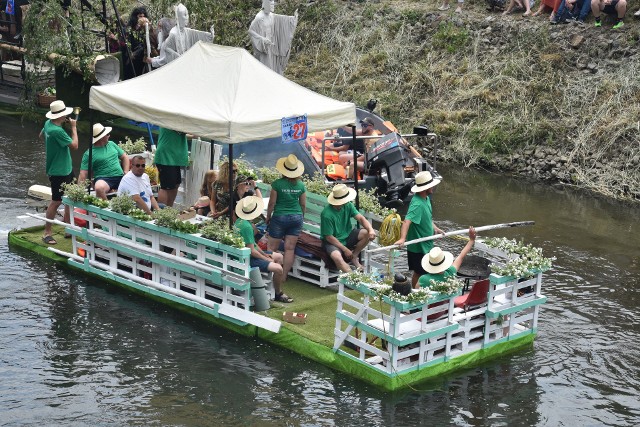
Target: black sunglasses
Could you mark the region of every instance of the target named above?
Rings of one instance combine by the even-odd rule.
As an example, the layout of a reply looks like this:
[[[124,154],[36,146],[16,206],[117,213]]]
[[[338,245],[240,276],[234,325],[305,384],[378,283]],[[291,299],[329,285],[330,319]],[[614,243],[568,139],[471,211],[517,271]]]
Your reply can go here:
[[[142,164],[135,164],[132,166],[137,167],[144,167],[147,165],[144,163]]]

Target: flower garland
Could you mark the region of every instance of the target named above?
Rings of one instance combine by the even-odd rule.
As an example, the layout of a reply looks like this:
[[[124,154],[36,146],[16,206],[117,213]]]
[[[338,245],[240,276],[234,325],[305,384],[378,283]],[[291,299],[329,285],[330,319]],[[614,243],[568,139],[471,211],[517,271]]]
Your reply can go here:
[[[438,281],[431,279],[429,289],[435,292],[448,295],[456,293],[463,287],[463,282],[454,276],[449,276],[443,281]]]
[[[491,238],[483,242],[488,246],[500,250],[512,256],[504,266],[499,265],[492,263],[490,265],[492,272],[504,276],[510,276],[526,278],[533,276],[535,271],[544,271],[550,269],[556,257],[547,258],[542,255],[542,248],[533,247],[531,244],[526,245],[517,241],[504,238]]]
[[[344,280],[346,284],[351,286],[362,285],[368,287],[373,293],[374,297],[381,299],[385,296],[391,301],[400,303],[419,304],[424,304],[438,294],[431,289],[426,288],[415,290],[405,296],[393,290],[392,286],[386,283],[380,281],[378,277],[357,270],[342,274],[338,277]]]

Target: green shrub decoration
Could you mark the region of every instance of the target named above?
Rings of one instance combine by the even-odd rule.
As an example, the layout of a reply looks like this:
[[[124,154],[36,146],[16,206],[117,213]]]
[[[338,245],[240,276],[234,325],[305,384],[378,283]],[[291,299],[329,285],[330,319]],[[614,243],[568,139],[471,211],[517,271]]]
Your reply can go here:
[[[127,194],[119,195],[113,197],[110,201],[110,207],[113,212],[119,213],[125,215],[129,215],[132,210],[136,208],[136,204],[134,200]]]
[[[302,178],[305,185],[307,191],[319,195],[327,197],[331,192],[332,186],[326,183],[324,175],[320,172],[316,171],[313,176],[304,175]]]
[[[133,142],[130,137],[126,136],[124,142],[119,142],[118,145],[127,155],[142,153],[146,150],[147,144],[144,138],[142,136]]]
[[[180,232],[188,234],[196,233],[198,230],[198,225],[190,223],[186,221],[182,221],[178,219],[179,214],[180,214],[178,210],[172,207],[166,207],[166,208],[158,210],[153,213],[153,217],[156,225],[168,228]]]
[[[218,242],[222,244],[238,248],[244,248],[245,246],[244,240],[235,227],[233,229],[229,229],[228,223],[228,219],[224,218],[220,218],[208,221],[202,226],[201,230],[202,237]]]
[[[270,185],[276,180],[282,177],[281,173],[273,167],[262,167],[257,169],[258,176],[259,176],[263,183]]]

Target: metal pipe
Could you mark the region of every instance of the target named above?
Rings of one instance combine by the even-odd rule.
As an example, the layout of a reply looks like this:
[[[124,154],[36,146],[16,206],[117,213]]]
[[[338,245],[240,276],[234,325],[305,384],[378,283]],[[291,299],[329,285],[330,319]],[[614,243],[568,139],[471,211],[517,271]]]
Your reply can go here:
[[[233,165],[233,144],[229,144],[229,155],[228,170],[229,178],[228,178],[230,197],[228,210],[229,218],[229,228],[232,229],[233,227],[233,210],[235,206],[233,194],[234,188],[233,182],[235,177],[234,178]]]
[[[534,225],[535,221],[522,221],[520,222],[514,222],[483,226],[475,228],[476,232],[504,228],[524,226]],[[437,234],[430,236],[412,240],[404,243],[402,246],[446,237],[468,233],[468,229],[462,229],[442,234]],[[371,253],[394,248],[398,248],[402,245],[390,245],[388,246],[372,249],[366,251]]]
[[[351,126],[352,130],[352,145],[351,147],[353,151],[353,174],[354,188],[356,192],[355,206],[358,211],[359,209],[359,196],[358,189],[359,185],[358,178],[358,169],[357,160],[356,141],[357,141],[356,134],[356,125],[354,124]]]

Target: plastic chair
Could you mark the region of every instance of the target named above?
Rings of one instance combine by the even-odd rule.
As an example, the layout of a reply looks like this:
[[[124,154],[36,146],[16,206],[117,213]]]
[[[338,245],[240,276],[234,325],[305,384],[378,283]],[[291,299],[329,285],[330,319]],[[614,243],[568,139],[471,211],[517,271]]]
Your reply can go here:
[[[462,308],[466,310],[468,307],[475,306],[483,304],[487,302],[487,294],[489,290],[490,280],[488,279],[484,279],[474,283],[469,293],[455,298],[454,303],[455,307]]]

